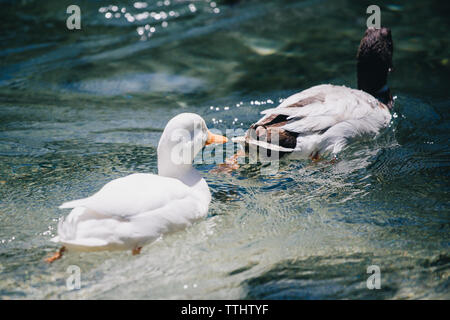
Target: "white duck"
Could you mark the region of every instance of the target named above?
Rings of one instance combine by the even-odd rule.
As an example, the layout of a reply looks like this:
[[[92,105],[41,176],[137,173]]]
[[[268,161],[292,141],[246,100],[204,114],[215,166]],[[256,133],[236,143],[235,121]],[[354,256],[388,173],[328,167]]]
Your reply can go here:
[[[362,39],[358,50],[357,59],[358,90],[328,84],[316,86],[293,95],[284,100],[278,107],[263,111],[264,117],[250,127],[245,136],[233,138],[233,141],[241,143],[247,148],[253,146],[276,151],[282,154],[289,153],[300,158],[310,158],[316,160],[327,154],[335,154],[341,151],[351,139],[369,135],[376,135],[389,124],[391,119],[390,108],[392,104],[392,97],[387,86],[387,76],[392,67],[393,44],[390,30],[386,28],[377,29],[369,28]]]
[[[133,254],[138,254],[144,244],[148,243],[167,233],[187,227],[196,220],[206,216],[211,197],[207,183],[192,166],[192,162],[197,153],[206,145],[213,143],[226,143],[228,138],[218,135],[214,135],[208,130],[204,120],[198,114],[184,113],[176,116],[168,122],[162,135],[157,149],[158,159],[158,175],[139,173],[116,179],[108,183],[92,196],[64,203],[60,208],[74,208],[65,220],[61,220],[58,226],[58,235],[51,240],[60,243],[64,246],[53,256],[47,259],[48,263],[60,258],[65,250],[89,251],[106,250],[132,250]]]

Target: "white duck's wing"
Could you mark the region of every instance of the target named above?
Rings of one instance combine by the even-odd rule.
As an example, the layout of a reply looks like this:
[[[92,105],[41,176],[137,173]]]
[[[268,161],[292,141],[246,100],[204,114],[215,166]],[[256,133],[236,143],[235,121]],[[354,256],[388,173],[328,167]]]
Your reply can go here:
[[[133,249],[155,240],[162,235],[183,229],[204,215],[208,210],[200,205],[195,197],[188,196],[178,200],[173,200],[159,207],[149,211],[142,212],[123,218],[117,214],[109,216],[102,215],[87,208],[83,207],[77,207],[73,209],[66,219],[61,219],[58,228],[58,235],[51,240],[60,243],[65,246],[70,250],[84,251]]]
[[[192,197],[192,190],[180,181],[176,179],[150,174],[139,173],[116,179],[108,183],[92,196],[82,199],[67,202],[61,205],[60,208],[71,208],[82,207],[101,215],[125,220],[145,212],[151,212],[163,207],[172,202]]]
[[[132,249],[154,240],[164,234],[184,228],[207,213],[208,204],[198,198],[194,190],[176,179],[149,174],[135,174],[114,180],[108,183],[93,196],[64,203],[60,208],[74,208],[66,218],[61,220],[58,226],[58,236],[52,239],[71,249],[79,250]]]

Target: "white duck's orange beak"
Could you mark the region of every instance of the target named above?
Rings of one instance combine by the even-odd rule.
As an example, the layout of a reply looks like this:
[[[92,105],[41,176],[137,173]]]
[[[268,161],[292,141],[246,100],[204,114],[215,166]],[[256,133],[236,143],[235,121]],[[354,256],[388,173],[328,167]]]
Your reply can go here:
[[[219,135],[214,134],[212,133],[208,130],[208,135],[205,145],[216,144],[223,144],[228,142],[228,140],[226,137]]]

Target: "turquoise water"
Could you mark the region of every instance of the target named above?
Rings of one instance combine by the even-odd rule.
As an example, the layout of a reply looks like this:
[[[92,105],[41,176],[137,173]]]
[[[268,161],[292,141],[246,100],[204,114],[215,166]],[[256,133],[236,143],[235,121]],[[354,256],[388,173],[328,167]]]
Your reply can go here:
[[[389,82],[396,100],[392,125],[375,140],[353,144],[340,155],[337,162],[281,161],[279,173],[261,176],[258,165],[245,165],[232,174],[214,173],[215,164],[197,165],[208,182],[213,196],[208,217],[184,231],[175,233],[143,248],[141,255],[132,257],[130,252],[71,253],[50,266],[42,261],[58,247],[48,241],[56,232],[57,220],[69,212],[57,209],[62,202],[88,196],[112,179],[136,172],[156,172],[156,146],[166,122],[174,115],[186,111],[201,114],[209,127],[222,130],[246,128],[259,117],[259,112],[291,94],[323,82],[356,86],[355,65],[356,48],[364,31],[368,1],[215,1],[39,1],[0,1],[1,40],[0,65],[0,299],[124,299],[252,299],[328,299],[339,298],[386,299],[449,298],[450,253],[449,154],[449,5],[439,1],[379,2],[383,25],[391,27],[394,41],[394,69]],[[70,31],[65,28],[66,7],[74,2],[80,5],[82,30]],[[81,268],[81,290],[66,289],[67,269],[72,264]],[[381,267],[381,290],[368,290],[366,286],[369,265]]]

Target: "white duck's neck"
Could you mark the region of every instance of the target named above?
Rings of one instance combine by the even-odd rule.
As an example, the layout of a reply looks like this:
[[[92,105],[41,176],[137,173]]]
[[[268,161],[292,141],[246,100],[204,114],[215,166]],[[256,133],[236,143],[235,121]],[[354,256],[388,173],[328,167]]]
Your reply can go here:
[[[193,168],[192,164],[181,164],[173,162],[170,156],[172,150],[168,149],[158,148],[158,175],[166,177],[174,178],[179,180],[194,190],[197,197],[203,202],[208,205],[211,199],[209,188],[206,182],[197,170]]]
[[[191,185],[192,183],[192,177],[196,171],[191,164],[183,164],[175,163],[171,160],[170,156],[166,150],[161,150],[161,148],[158,148],[158,175],[168,177],[175,178],[180,180],[186,184]]]

